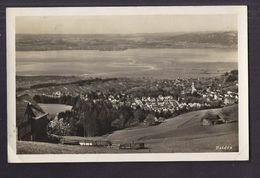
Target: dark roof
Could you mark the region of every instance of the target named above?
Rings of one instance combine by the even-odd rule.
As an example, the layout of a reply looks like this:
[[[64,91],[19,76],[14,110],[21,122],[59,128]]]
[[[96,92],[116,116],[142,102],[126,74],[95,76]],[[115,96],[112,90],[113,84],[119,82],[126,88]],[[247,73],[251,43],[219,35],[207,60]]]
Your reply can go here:
[[[41,109],[43,108],[41,108],[37,105],[36,105],[29,103],[30,108],[35,116],[36,117],[38,117],[44,114],[47,114]]]
[[[33,119],[39,119],[49,114],[45,112],[44,112],[40,106],[36,104],[33,104],[26,100],[19,98],[17,98],[16,101],[16,125],[18,126],[27,121],[25,117],[24,118],[27,107],[29,107],[30,108],[34,115]]]
[[[45,113],[36,117],[33,117],[33,119],[37,120],[42,118],[48,115],[48,113]]]

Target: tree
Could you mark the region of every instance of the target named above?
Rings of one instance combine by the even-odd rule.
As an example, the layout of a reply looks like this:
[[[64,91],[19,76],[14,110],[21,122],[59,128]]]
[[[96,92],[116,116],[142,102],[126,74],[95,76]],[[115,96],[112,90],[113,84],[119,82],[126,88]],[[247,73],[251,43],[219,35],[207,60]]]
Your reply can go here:
[[[139,120],[137,121],[142,122],[145,118],[145,114],[143,110],[142,111],[140,107],[139,107],[134,111],[134,115],[133,113],[134,117],[134,119]]]
[[[151,113],[150,113],[146,116],[145,121],[148,125],[153,125],[155,122],[155,115]]]
[[[59,120],[57,116],[55,119],[50,122],[48,126],[48,130],[49,134],[62,135],[62,136],[70,134],[69,133],[69,127],[70,127],[69,123],[64,122],[64,120],[65,119],[61,118]]]

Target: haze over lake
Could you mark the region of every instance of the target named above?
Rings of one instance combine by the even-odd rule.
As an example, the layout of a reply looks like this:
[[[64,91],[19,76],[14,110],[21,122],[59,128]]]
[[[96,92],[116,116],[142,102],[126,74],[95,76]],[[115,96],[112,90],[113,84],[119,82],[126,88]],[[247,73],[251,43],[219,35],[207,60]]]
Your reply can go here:
[[[80,50],[68,50],[46,51],[16,51],[16,75],[83,75],[95,77],[142,77],[165,78],[171,79],[180,77],[183,78],[210,76],[222,74],[227,71],[234,69],[237,69],[237,51],[234,49],[226,49],[205,48],[201,49],[130,49],[119,51]]]

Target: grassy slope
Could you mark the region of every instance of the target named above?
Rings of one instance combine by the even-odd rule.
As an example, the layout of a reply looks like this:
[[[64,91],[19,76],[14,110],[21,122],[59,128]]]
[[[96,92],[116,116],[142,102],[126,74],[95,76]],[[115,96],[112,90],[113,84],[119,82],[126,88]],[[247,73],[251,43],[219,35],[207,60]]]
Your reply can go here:
[[[114,142],[129,142],[139,140],[137,141],[145,142],[152,152],[197,152],[206,151],[210,152],[215,151],[215,146],[223,146],[228,145],[233,147],[233,151],[238,151],[238,123],[233,123],[211,126],[201,126],[201,119],[207,112],[214,113],[222,112],[225,117],[229,119],[232,117],[233,119],[237,119],[237,105],[236,105],[221,109],[204,110],[187,113],[176,117],[172,119],[168,119],[166,122],[156,126],[147,127],[143,128],[136,128],[128,129],[117,131],[107,137]]]
[[[232,151],[238,151],[238,122],[212,126],[201,126],[201,118],[208,112],[213,113],[223,113],[224,117],[228,119],[237,119],[238,106],[236,105],[220,109],[216,109],[196,111],[187,113],[168,120],[160,125],[147,127],[135,127],[117,131],[109,135],[97,138],[100,139],[108,139],[115,143],[125,143],[133,141],[137,141],[144,142],[149,149],[141,150],[119,150],[115,148],[87,147],[44,143],[28,142],[17,142],[17,149],[19,154],[34,153],[42,154],[47,153],[51,154],[74,153],[74,154],[81,153],[108,153],[131,152],[206,152],[222,151],[220,150],[215,150],[216,146],[232,146]],[[66,137],[66,139],[75,139],[79,140],[86,138],[78,137]]]

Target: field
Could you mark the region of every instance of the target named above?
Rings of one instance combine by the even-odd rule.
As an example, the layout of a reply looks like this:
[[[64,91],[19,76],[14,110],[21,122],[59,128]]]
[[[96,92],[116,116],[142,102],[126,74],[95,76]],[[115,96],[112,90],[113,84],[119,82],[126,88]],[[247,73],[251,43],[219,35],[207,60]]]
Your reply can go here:
[[[78,154],[97,153],[129,153],[133,152],[133,153],[137,152],[142,153],[149,152],[149,150],[148,149],[138,150],[120,150],[116,148],[96,147],[95,147],[76,146],[57,144],[38,142],[18,141],[17,141],[17,154]]]
[[[39,103],[38,105],[46,112],[50,114],[50,115],[54,115],[61,112],[68,110],[71,110],[72,106],[61,104],[47,104]]]
[[[215,114],[220,113],[228,120],[233,119],[237,120],[238,116],[237,112],[238,110],[237,104],[226,108],[196,111],[184,114],[168,120],[161,124],[156,126],[148,126],[150,127],[142,126],[134,127],[116,131],[110,134],[100,137],[94,139],[107,139],[116,144],[119,143],[128,143],[133,141],[138,142],[144,142],[147,149],[141,150],[121,150],[115,148],[71,146],[66,145],[45,143],[29,142],[25,142],[17,141],[17,148],[19,154],[34,154],[38,153],[42,154],[47,153],[55,153],[59,154],[66,153],[111,153],[138,152],[169,153],[173,152],[177,153],[184,152],[209,152],[230,151],[234,152],[238,151],[238,122],[209,126],[201,126],[201,118],[207,113]],[[89,139],[91,138],[75,137],[66,137],[66,139],[79,140]],[[217,146],[222,147],[228,146],[229,150],[216,149]]]
[[[238,151],[238,123],[233,123],[210,126],[201,126],[201,118],[209,111],[205,110],[201,110],[180,115],[172,119],[165,120],[166,122],[156,126],[141,128],[136,128],[128,129],[117,131],[107,137],[114,142],[120,142],[123,140],[126,142],[137,140],[146,144],[150,148],[152,152],[204,152],[221,151],[219,150],[215,150],[216,146],[232,146],[232,151]],[[227,108],[221,109],[214,109],[210,110],[210,113],[223,112],[225,117],[237,118],[237,106],[232,106]],[[224,114],[230,111],[230,115]]]

